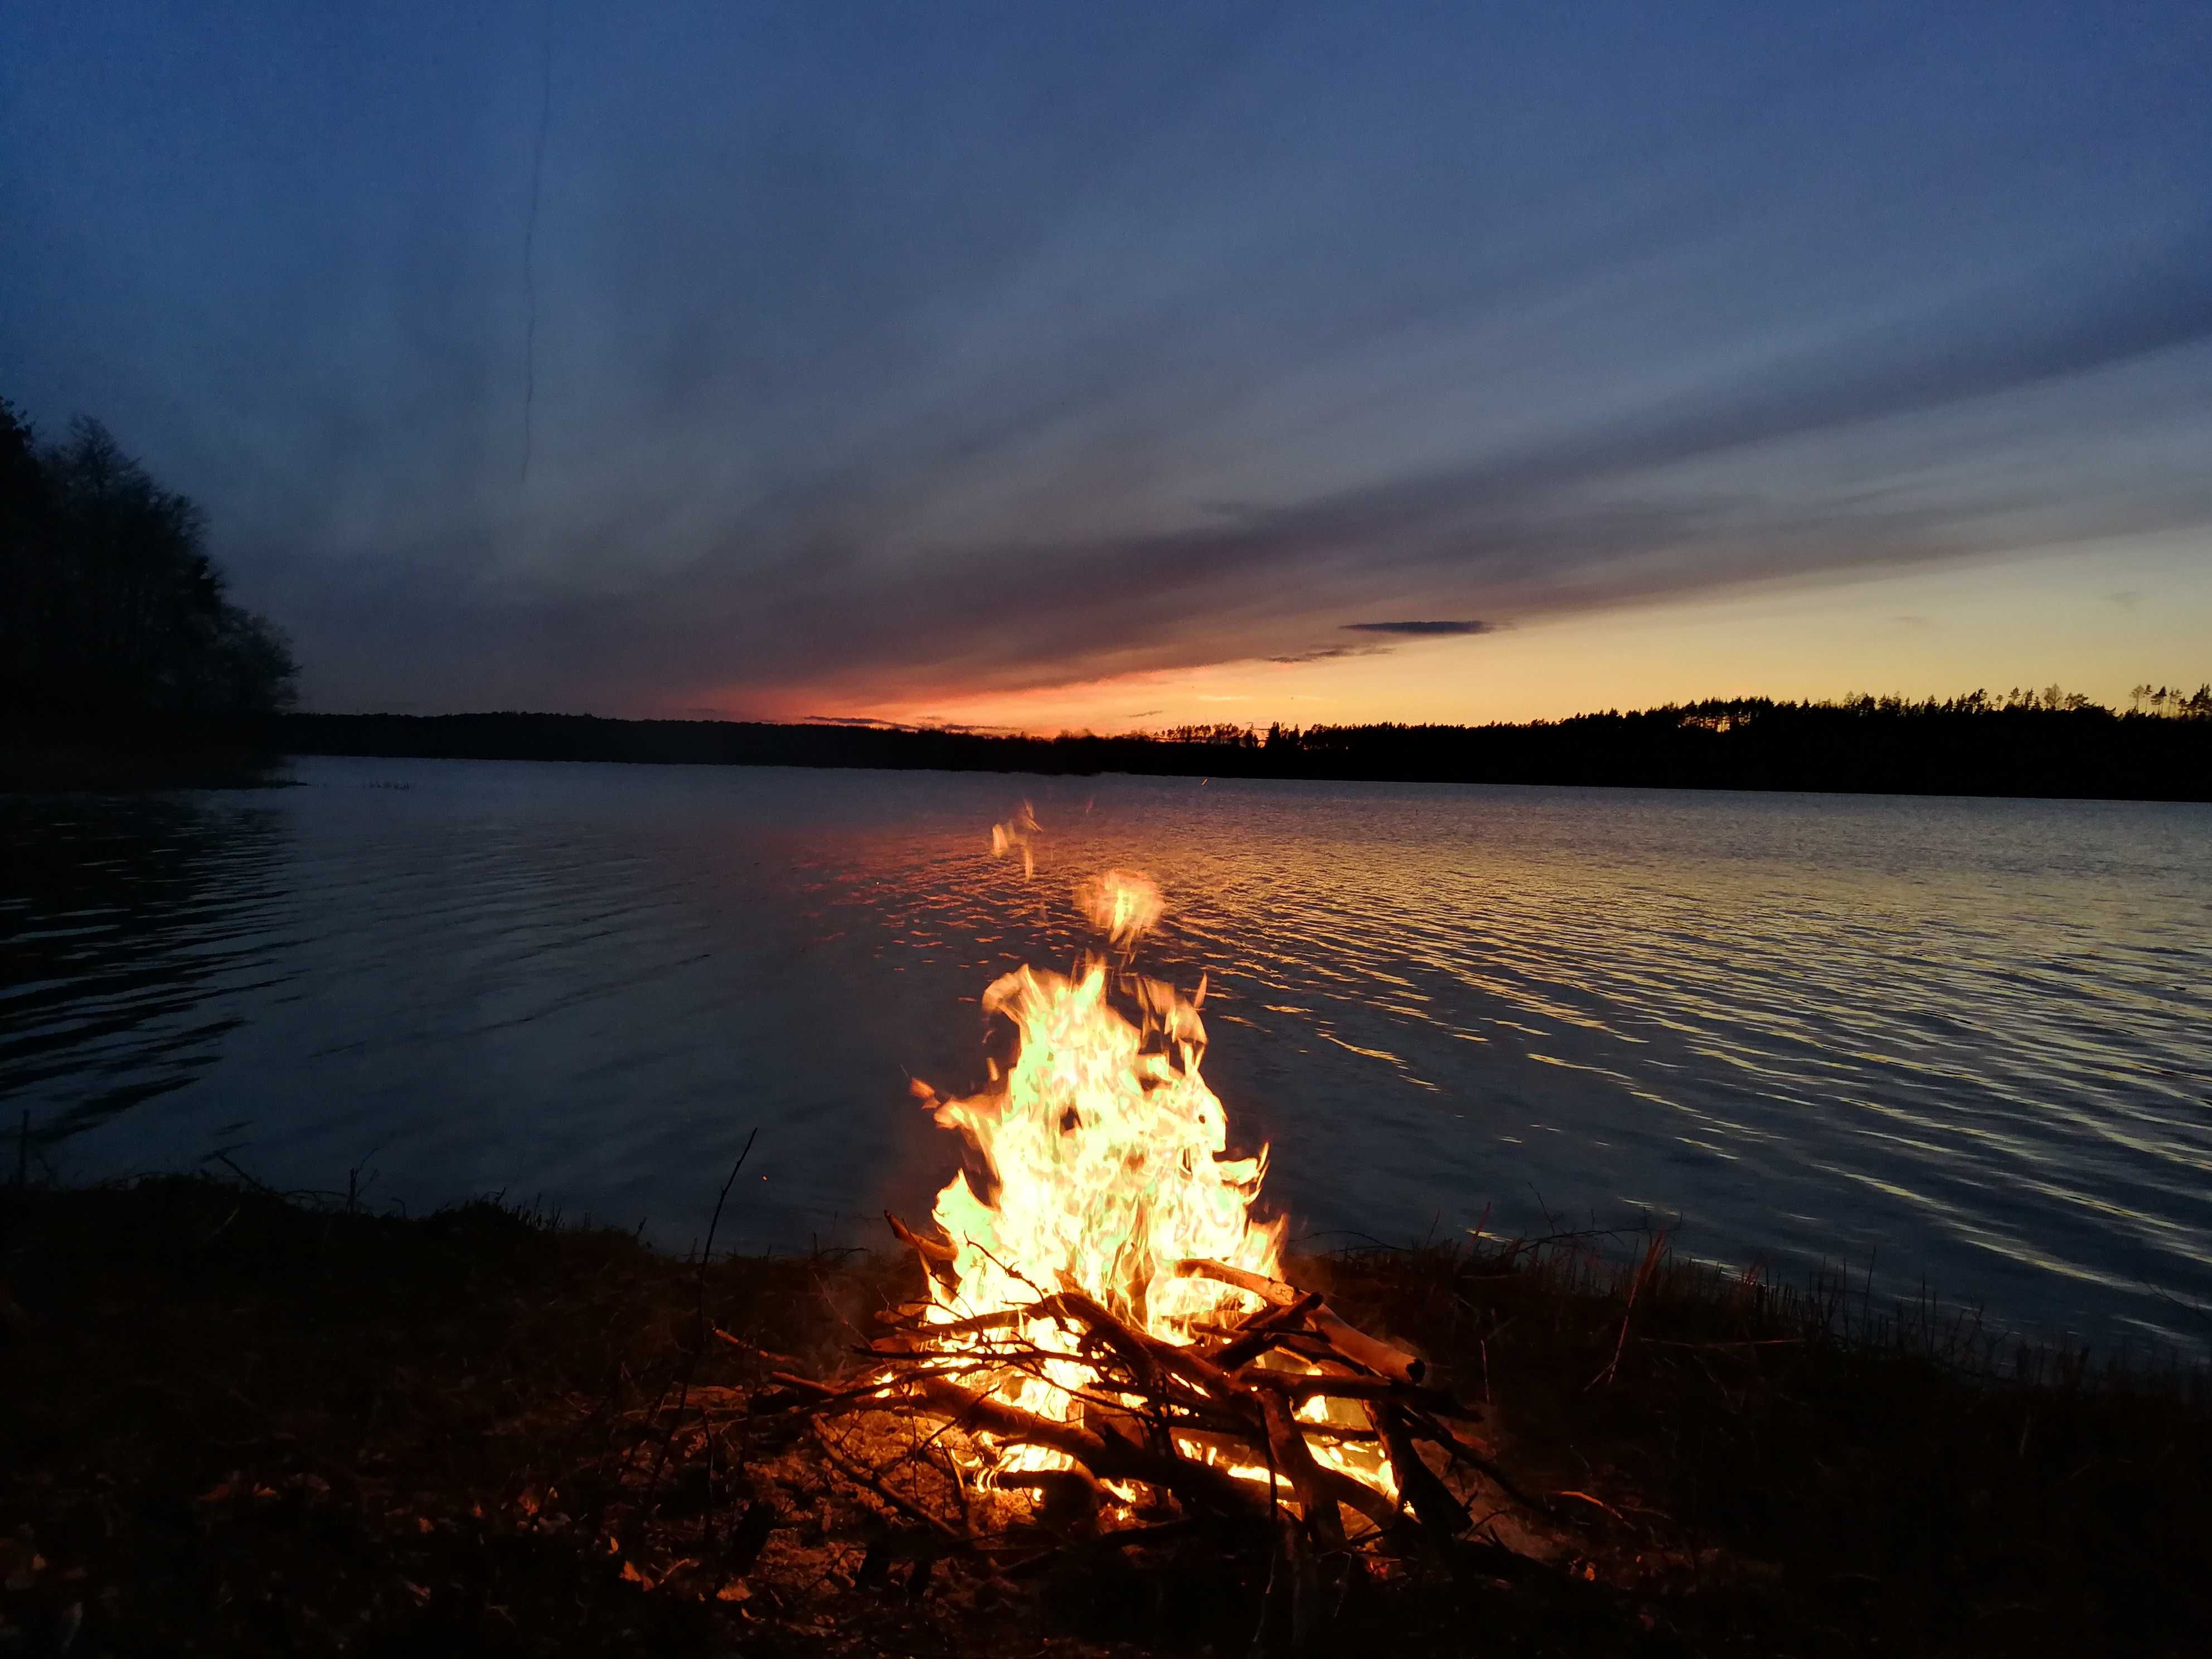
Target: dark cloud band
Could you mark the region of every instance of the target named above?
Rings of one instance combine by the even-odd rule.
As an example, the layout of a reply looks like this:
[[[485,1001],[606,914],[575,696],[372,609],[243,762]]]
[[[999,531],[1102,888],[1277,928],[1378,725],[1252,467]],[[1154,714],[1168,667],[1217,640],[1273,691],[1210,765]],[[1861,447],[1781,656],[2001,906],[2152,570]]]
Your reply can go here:
[[[1384,635],[1416,637],[1476,635],[1495,631],[1495,624],[1480,620],[1401,620],[1340,624],[1346,630]]]

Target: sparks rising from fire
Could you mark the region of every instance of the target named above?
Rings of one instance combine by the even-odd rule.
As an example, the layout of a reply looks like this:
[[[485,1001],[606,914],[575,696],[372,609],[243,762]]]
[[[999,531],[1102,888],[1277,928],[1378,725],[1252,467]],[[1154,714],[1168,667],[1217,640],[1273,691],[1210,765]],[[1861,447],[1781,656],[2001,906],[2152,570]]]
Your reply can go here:
[[[1204,981],[1190,994],[1127,969],[1128,954],[1163,914],[1159,891],[1146,877],[1117,869],[1081,884],[1076,900],[1115,954],[1081,958],[1071,976],[1024,966],[989,987],[982,1006],[1012,1022],[1019,1048],[982,1094],[949,1099],[917,1083],[939,1125],[961,1133],[970,1149],[970,1167],[939,1192],[933,1213],[951,1258],[938,1261],[919,1326],[937,1353],[1002,1354],[1010,1340],[1031,1356],[1027,1364],[990,1371],[989,1396],[1051,1422],[1081,1423],[1086,1404],[1109,1412],[1120,1405],[1095,1363],[1097,1332],[1038,1310],[1057,1295],[1079,1293],[1129,1329],[1200,1364],[1200,1355],[1285,1292],[1279,1282],[1280,1225],[1253,1218],[1267,1156],[1229,1157],[1227,1112],[1202,1079]],[[1315,1459],[1395,1502],[1396,1486],[1361,1405],[1316,1396],[1294,1401],[1297,1425]],[[1072,1465],[1062,1451],[1032,1443],[996,1444],[979,1436],[986,1485]],[[1179,1454],[1247,1480],[1270,1481],[1270,1461],[1195,1431],[1171,1436]],[[1295,1375],[1314,1369],[1288,1352],[1267,1352],[1259,1363]],[[995,831],[994,844],[1029,857],[1027,811],[1021,837]],[[1257,1290],[1188,1269],[1196,1261],[1218,1265]]]

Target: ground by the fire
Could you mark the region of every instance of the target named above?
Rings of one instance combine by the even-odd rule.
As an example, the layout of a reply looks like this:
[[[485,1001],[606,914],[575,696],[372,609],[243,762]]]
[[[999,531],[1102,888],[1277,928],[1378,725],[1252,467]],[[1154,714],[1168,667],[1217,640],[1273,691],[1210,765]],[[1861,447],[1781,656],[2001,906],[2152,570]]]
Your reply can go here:
[[[1,1225],[0,1652],[96,1654],[1244,1654],[1266,1600],[1270,1544],[1259,1528],[1199,1527],[1130,1552],[1035,1516],[1018,1559],[955,1547],[836,1461],[772,1375],[854,1376],[882,1312],[923,1297],[923,1268],[908,1255],[830,1255],[686,1264],[615,1232],[580,1231],[484,1203],[413,1221],[210,1180],[174,1178],[87,1191],[9,1190]],[[1711,1273],[1633,1241],[1565,1240],[1285,1261],[1282,1270],[1365,1328],[1416,1348],[1486,1415],[1473,1429],[1513,1490],[1491,1490],[1462,1537],[1370,1553],[1333,1586],[1316,1650],[1514,1654],[2191,1653],[2212,1620],[2201,1497],[2212,1474],[2212,1414],[2199,1372],[2106,1373],[2082,1357],[1994,1349],[1934,1317],[1892,1320],[1840,1285],[1795,1292]]]

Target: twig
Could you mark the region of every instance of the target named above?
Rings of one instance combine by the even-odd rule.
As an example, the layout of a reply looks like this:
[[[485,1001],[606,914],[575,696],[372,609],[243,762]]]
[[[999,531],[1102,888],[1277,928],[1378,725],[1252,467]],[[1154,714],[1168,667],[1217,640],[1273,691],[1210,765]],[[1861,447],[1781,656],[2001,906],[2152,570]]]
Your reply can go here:
[[[719,1194],[704,1245],[701,1253],[696,1279],[696,1336],[679,1383],[678,1401],[661,1443],[644,1496],[640,1502],[641,1511],[650,1509],[689,1399],[690,1386],[704,1350],[708,1325],[704,1305],[706,1270],[720,1214],[728,1194],[757,1136],[757,1126],[750,1133]],[[711,1507],[711,1476],[708,1499]]]
[[[1554,1494],[1559,1497],[1575,1498],[1593,1505],[1603,1510],[1617,1521],[1626,1523],[1625,1517],[1611,1505],[1589,1493],[1577,1490],[1562,1490]]]
[[[1627,1339],[1630,1318],[1638,1293],[1645,1283],[1654,1276],[1668,1235],[1662,1229],[1653,1235],[1647,1244],[1644,1257],[1632,1282],[1613,1352],[1606,1367],[1585,1387],[1595,1387],[1602,1382],[1609,1384],[1614,1376]]]
[[[969,1534],[954,1528],[891,1488],[872,1471],[849,1457],[829,1437],[818,1420],[810,1425],[812,1436],[830,1462],[850,1478],[862,1483],[902,1513],[931,1528],[949,1541],[964,1546],[974,1542]]]

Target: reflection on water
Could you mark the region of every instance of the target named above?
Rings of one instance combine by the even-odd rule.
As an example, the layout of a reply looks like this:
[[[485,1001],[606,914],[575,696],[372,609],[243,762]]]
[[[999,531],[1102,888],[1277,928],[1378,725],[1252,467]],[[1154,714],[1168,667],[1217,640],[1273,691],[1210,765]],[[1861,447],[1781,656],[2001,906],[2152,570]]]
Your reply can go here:
[[[281,982],[285,893],[277,864],[285,818],[258,798],[234,797],[246,805],[207,804],[185,794],[117,799],[78,798],[49,802],[0,795],[0,843],[9,848],[6,884],[0,887],[0,939],[6,949],[0,995],[0,1097],[33,1114],[41,1146],[186,1085],[220,1057],[222,1037],[249,1018],[249,1004],[220,992],[272,988]]]
[[[374,1170],[376,1197],[415,1207],[496,1188],[688,1241],[746,1130],[762,1126],[738,1231],[758,1245],[857,1236],[884,1202],[923,1211],[954,1154],[906,1097],[906,1077],[980,1083],[980,990],[1015,962],[1063,963],[1082,944],[1072,884],[1112,864],[1151,871],[1171,907],[1146,961],[1187,986],[1208,973],[1209,1073],[1240,1136],[1274,1143],[1269,1190],[1304,1233],[1401,1238],[1467,1227],[1681,1213],[1686,1249],[1789,1268],[1840,1256],[1905,1292],[1927,1281],[2014,1321],[2202,1342],[2206,1326],[2182,1304],[2212,1298],[2212,813],[2196,806],[1541,790],[317,760],[278,793],[0,801],[10,857],[0,895],[0,1111],[31,1113],[47,1157],[72,1177],[188,1164],[220,1145],[282,1184],[328,1187]],[[1036,878],[987,848],[1027,793],[1036,804]]]

